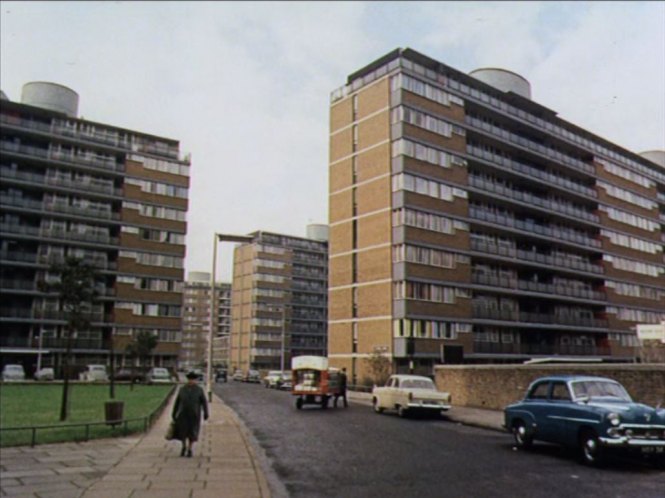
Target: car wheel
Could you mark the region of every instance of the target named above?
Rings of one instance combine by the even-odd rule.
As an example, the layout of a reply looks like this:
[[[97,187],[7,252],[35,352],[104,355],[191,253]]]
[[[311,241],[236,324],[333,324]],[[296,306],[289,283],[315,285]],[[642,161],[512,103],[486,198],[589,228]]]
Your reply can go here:
[[[399,417],[404,418],[407,416],[407,409],[401,405],[399,405],[397,410],[398,414]]]
[[[515,444],[518,448],[528,449],[532,446],[533,438],[530,434],[529,436],[526,425],[523,421],[519,420],[513,426],[513,433]]]
[[[602,449],[596,433],[592,430],[585,430],[580,437],[580,447],[582,460],[585,464],[595,466],[600,465],[603,460]]]
[[[383,413],[384,410],[385,409],[379,406],[377,398],[374,398],[373,401],[373,408],[375,413],[379,414]]]

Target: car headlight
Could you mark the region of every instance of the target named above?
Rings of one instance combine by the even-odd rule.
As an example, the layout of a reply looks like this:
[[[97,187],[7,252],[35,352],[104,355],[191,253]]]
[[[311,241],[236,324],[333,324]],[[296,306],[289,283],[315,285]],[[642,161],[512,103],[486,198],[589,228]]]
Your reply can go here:
[[[619,414],[612,412],[607,415],[607,418],[611,425],[616,426],[620,425],[620,418]]]

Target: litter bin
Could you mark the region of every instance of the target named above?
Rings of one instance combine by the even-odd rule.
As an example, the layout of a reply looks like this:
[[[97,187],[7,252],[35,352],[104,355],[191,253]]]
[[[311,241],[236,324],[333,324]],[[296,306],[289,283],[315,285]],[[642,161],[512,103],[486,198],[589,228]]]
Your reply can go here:
[[[119,425],[123,419],[124,401],[106,401],[105,404],[105,423],[112,426]]]

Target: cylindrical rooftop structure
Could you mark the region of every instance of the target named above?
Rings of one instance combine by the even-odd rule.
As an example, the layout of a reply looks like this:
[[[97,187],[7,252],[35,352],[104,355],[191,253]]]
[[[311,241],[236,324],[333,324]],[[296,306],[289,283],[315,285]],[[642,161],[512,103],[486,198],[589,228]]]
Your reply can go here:
[[[188,272],[188,277],[187,281],[193,283],[210,283],[211,278],[211,274],[209,272],[193,271]]]
[[[469,75],[504,92],[513,92],[526,98],[531,100],[531,87],[529,81],[517,73],[503,69],[497,68],[479,68],[470,72]]]
[[[328,225],[322,224],[308,224],[306,230],[307,238],[320,241],[329,241],[329,229]]]
[[[78,109],[79,97],[77,93],[68,87],[59,84],[48,82],[30,82],[23,85],[22,90],[21,102],[24,104],[43,108],[63,113],[70,117],[78,117]]]
[[[659,165],[665,169],[665,150],[651,150],[649,151],[640,152],[639,155]]]

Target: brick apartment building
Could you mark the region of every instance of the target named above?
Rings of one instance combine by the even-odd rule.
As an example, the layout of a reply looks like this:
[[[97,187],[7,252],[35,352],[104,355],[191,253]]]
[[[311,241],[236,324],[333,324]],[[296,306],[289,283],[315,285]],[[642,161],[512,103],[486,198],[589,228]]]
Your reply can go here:
[[[183,328],[181,348],[179,360],[179,367],[187,370],[207,364],[208,343],[210,328],[210,304],[211,300],[210,285],[210,273],[202,272],[190,272],[185,283],[183,298]],[[218,304],[213,317],[214,322],[213,331],[213,365],[227,364],[229,352],[228,347],[231,322],[231,283],[216,283],[215,298]]]
[[[637,323],[656,324],[665,318],[665,269],[663,250],[665,227],[665,153],[658,151],[636,154],[557,117],[557,113],[531,100],[528,80],[502,69],[480,69],[467,74],[409,49],[397,49],[349,76],[346,85],[332,93],[330,112],[329,221],[329,355],[332,366],[347,367],[357,383],[370,376],[366,359],[375,353],[389,357],[393,371],[431,374],[436,363],[485,362],[520,362],[532,358],[556,356],[630,362],[635,356]]]
[[[2,301],[0,312],[0,351],[3,364],[18,362],[31,374],[39,357],[42,365],[58,367],[65,349],[64,332],[65,318],[57,297],[40,291],[36,282],[49,279],[49,266],[71,256],[81,258],[97,270],[99,299],[91,311],[92,328],[78,332],[73,341],[74,364],[81,368],[87,363],[107,363],[111,349],[119,356],[119,365],[131,362],[124,355],[126,346],[139,331],[150,331],[160,340],[150,360],[153,365],[171,367],[176,365],[180,345],[183,272],[189,180],[189,160],[181,158],[178,141],[78,118],[78,95],[70,89],[53,83],[36,82],[24,85],[21,102],[10,101],[3,93],[0,109],[1,140],[0,145],[0,266]]]
[[[284,369],[290,369],[291,357],[302,355],[326,356],[327,332],[327,266],[328,262],[327,227],[320,225],[308,225],[306,238],[260,231],[249,235],[254,237],[253,242],[239,245],[234,249],[234,265],[232,289],[232,317],[230,363],[232,371],[238,369],[245,371],[252,369],[263,371],[280,369],[284,360]]]

